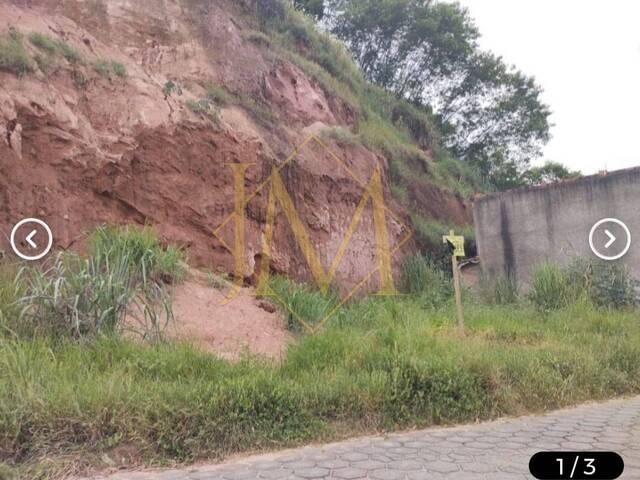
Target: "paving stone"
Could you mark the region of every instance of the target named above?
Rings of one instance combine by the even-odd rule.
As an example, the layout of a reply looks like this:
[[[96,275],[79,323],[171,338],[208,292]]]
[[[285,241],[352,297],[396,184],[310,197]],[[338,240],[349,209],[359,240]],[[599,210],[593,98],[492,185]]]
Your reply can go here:
[[[260,470],[259,477],[269,480],[277,480],[288,477],[294,473],[294,471],[288,468],[278,468],[276,469],[272,469],[261,471]]]
[[[345,480],[373,479],[380,480],[529,480],[528,463],[531,455],[542,450],[616,450],[623,456],[626,466],[625,474],[620,478],[632,480],[640,479],[640,397],[630,399],[617,400],[597,405],[586,405],[541,416],[531,416],[489,423],[451,428],[435,429],[354,440],[321,447],[309,446],[277,456],[264,456],[219,466],[206,466],[159,472],[122,472],[109,476],[91,477],[98,480],[320,480],[328,479]]]
[[[331,470],[324,468],[319,468],[315,468],[301,469],[295,471],[295,475],[307,479],[311,479],[326,478],[329,474]]]
[[[369,477],[376,480],[399,480],[405,478],[405,472],[397,470],[385,469],[381,469],[375,470],[369,473]]]
[[[347,480],[352,480],[366,477],[368,471],[356,468],[348,467],[347,468],[343,468],[335,470],[332,474],[332,477]]]

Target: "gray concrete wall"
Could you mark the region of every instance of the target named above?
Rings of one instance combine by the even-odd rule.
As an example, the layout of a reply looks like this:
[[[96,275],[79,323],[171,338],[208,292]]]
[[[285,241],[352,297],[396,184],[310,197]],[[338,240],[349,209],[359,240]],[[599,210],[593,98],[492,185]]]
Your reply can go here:
[[[548,186],[524,188],[498,194],[492,194],[476,199],[474,203],[474,218],[479,254],[484,272],[489,275],[512,274],[523,285],[527,284],[532,267],[544,260],[556,261],[564,264],[576,256],[596,258],[589,246],[589,234],[593,225],[601,219],[613,217],[625,222],[631,233],[632,241],[630,250],[619,262],[627,263],[635,279],[640,279],[640,196],[640,167],[580,179]]]

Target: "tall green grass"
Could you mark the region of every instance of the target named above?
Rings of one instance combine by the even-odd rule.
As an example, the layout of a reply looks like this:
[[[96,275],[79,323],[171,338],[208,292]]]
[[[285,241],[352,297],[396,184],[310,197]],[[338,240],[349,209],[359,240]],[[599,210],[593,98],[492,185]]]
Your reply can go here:
[[[627,267],[621,264],[613,264],[607,262],[576,258],[567,266],[561,266],[545,262],[538,265],[533,269],[529,298],[538,309],[544,312],[560,309],[581,299],[585,299],[602,308],[616,309],[631,308],[638,304],[637,291],[638,283],[632,278]]]
[[[144,337],[158,338],[167,322],[173,317],[165,283],[179,278],[182,253],[174,248],[163,249],[152,231],[148,228],[118,227],[98,227],[89,238],[89,255],[85,257],[70,253],[60,253],[40,267],[3,265],[3,274],[0,278],[0,330],[18,337],[30,338],[44,335],[59,338],[87,338],[103,333],[121,333],[126,330],[135,332]]]
[[[270,279],[268,287],[263,293],[274,302],[279,305],[286,319],[288,328],[292,331],[297,332],[307,331],[317,326],[335,311],[340,302],[338,295],[331,290],[325,294],[307,284],[298,284],[282,276],[277,276]]]
[[[316,335],[302,337],[290,347],[281,364],[250,356],[231,364],[182,344],[165,343],[146,345],[112,337],[99,337],[89,343],[35,339],[0,338],[0,447],[4,461],[27,473],[42,459],[50,455],[99,459],[119,445],[135,450],[148,462],[192,461],[199,458],[217,458],[237,452],[270,449],[339,437],[348,432],[376,431],[481,420],[507,415],[541,411],[584,401],[640,392],[640,325],[634,312],[600,311],[583,302],[550,313],[543,320],[534,307],[468,305],[466,309],[467,335],[464,340],[457,335],[452,307],[431,309],[416,297],[402,299],[373,298],[347,306]]]
[[[541,311],[546,312],[558,309],[567,305],[572,302],[574,292],[567,276],[559,265],[545,262],[538,265],[532,272],[531,285],[531,290],[529,294],[529,298]]]
[[[439,306],[448,303],[453,297],[453,290],[451,270],[444,270],[438,265],[428,256],[421,254],[405,257],[402,267],[400,282],[400,287],[403,292],[420,295],[423,301],[432,306]]]

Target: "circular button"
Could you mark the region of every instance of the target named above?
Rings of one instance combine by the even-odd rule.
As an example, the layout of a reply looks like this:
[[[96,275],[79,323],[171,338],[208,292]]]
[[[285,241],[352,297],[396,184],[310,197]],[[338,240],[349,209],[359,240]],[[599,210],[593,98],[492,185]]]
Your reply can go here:
[[[629,251],[631,244],[631,234],[629,228],[621,221],[615,218],[605,218],[595,223],[590,232],[589,237],[590,248],[597,257],[604,260],[611,261],[617,260],[623,257]]]
[[[15,225],[11,233],[10,241],[12,248],[18,257],[28,261],[33,261],[41,259],[48,254],[53,244],[53,237],[52,232],[48,225],[41,220],[34,218],[28,218],[22,220]]]

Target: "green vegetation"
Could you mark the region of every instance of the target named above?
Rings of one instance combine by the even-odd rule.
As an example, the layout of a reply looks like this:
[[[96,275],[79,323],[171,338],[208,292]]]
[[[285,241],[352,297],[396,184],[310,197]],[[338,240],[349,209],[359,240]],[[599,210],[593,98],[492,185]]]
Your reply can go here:
[[[57,40],[56,42],[59,51],[62,55],[68,62],[73,64],[82,62],[82,58],[78,51],[73,47],[63,40]]]
[[[338,145],[343,146],[350,146],[362,144],[358,135],[356,135],[347,128],[340,126],[332,126],[323,128],[319,133],[319,137],[322,138],[335,140]]]
[[[400,287],[402,292],[419,295],[422,301],[427,305],[434,307],[448,304],[452,298],[453,294],[453,290],[452,279],[450,271],[444,270],[429,257],[421,254],[406,257],[402,266],[402,275],[400,281]]]
[[[447,235],[453,229],[456,233],[465,237],[465,250],[468,256],[474,256],[476,251],[475,240],[475,231],[472,225],[467,225],[462,227],[427,218],[418,213],[411,213],[411,219],[414,230],[414,236],[417,243],[421,250],[432,252],[431,255],[443,255],[447,253],[446,248],[442,241],[443,235]]]
[[[233,100],[233,96],[224,88],[211,82],[207,82],[205,85],[206,94],[208,99],[214,102],[221,107],[230,104]]]
[[[631,277],[627,268],[623,265],[599,261],[592,261],[577,258],[567,267],[546,263],[541,264],[533,271],[530,298],[533,304],[541,311],[547,312],[565,307],[581,299],[586,299],[599,307],[618,309],[632,307],[636,304],[636,293],[637,283]]]
[[[107,261],[116,262],[120,259],[127,259],[129,268],[138,269],[142,282],[162,280],[167,283],[181,280],[184,274],[183,264],[184,254],[181,250],[173,246],[162,247],[154,230],[149,227],[142,228],[130,226],[123,227],[101,226],[93,231],[88,240],[91,255],[106,255]]]
[[[263,2],[252,0],[243,0],[238,7],[255,27],[244,36],[251,41],[270,45],[270,52],[293,63],[321,85],[328,94],[340,98],[357,116],[356,127],[349,142],[357,142],[382,153],[404,174],[394,182],[401,190],[410,180],[439,185],[467,196],[479,189],[476,175],[471,168],[464,169],[462,165],[452,176],[445,167],[439,170],[426,168],[429,158],[425,151],[437,146],[439,136],[435,122],[429,108],[415,105],[380,87],[369,84],[343,44],[317,28],[312,20],[292,7],[289,3],[278,0]],[[261,124],[269,128],[273,123],[273,114],[254,99],[238,98],[227,103],[240,104],[258,118]],[[194,21],[205,18],[209,8],[206,2],[199,0],[184,0],[189,2]],[[416,161],[424,165],[425,174],[416,180],[414,165]]]
[[[57,42],[53,38],[48,35],[38,32],[33,32],[29,34],[29,39],[32,44],[45,52],[50,55],[58,53],[59,48]]]
[[[33,32],[29,34],[29,39],[32,44],[41,50],[50,57],[57,55],[63,56],[69,63],[73,64],[82,63],[82,58],[79,52],[67,42],[61,39],[55,39],[48,35],[38,32]]]
[[[443,142],[454,155],[480,171],[484,179],[497,187],[503,187],[506,175],[513,169],[520,174],[527,169],[531,160],[540,156],[542,146],[550,139],[549,108],[540,98],[542,90],[534,80],[503,61],[500,57],[480,49],[478,41],[480,34],[468,10],[454,2],[426,2],[419,0],[301,0],[295,2],[297,7],[322,21],[326,29],[345,42],[368,80],[418,106],[436,109],[434,119]]]
[[[568,304],[572,301],[572,285],[570,285],[568,276],[566,276],[559,265],[550,263],[542,263],[535,268],[532,274],[530,299],[537,308],[543,312],[556,310]]]
[[[166,341],[141,341],[120,333],[138,325],[134,320],[140,309],[152,317],[142,337],[157,340],[170,311],[163,285],[181,277],[181,251],[163,247],[150,228],[100,227],[88,237],[88,257],[61,254],[43,271],[3,264],[0,270],[0,446],[5,464],[0,467],[2,475],[18,474],[28,478],[49,478],[57,472],[105,462],[113,448],[125,446],[146,462],[179,462],[337,438],[349,432],[365,432],[473,421],[559,407],[582,401],[640,392],[640,327],[635,309],[618,302],[601,309],[585,295],[568,302],[545,299],[543,304],[552,306],[541,317],[536,298],[547,297],[563,276],[546,265],[539,269],[538,293],[526,301],[506,306],[476,302],[466,304],[467,336],[461,339],[455,324],[449,274],[428,258],[420,255],[406,258],[399,286],[405,295],[397,297],[363,297],[334,310],[339,298],[332,290],[327,295],[279,276],[271,279],[267,293],[286,313],[290,330],[298,333],[282,362],[249,355],[234,363],[218,359],[187,344]],[[589,278],[590,285],[612,285],[615,293],[625,284],[619,270],[599,274],[592,264],[585,275],[584,263],[575,262],[566,272]],[[304,335],[299,318],[314,326],[334,311],[317,335]]]
[[[127,74],[126,67],[120,62],[111,60],[111,68],[114,74],[119,77],[123,78],[127,76]]]
[[[221,119],[220,112],[220,108],[212,101],[207,98],[201,98],[203,99],[196,100],[190,99],[186,101],[186,106],[193,112],[199,115],[201,115],[209,119],[212,124],[217,128],[220,126]]]
[[[349,431],[371,431],[473,421],[504,415],[546,410],[582,401],[640,392],[640,330],[635,313],[598,311],[583,303],[551,313],[543,322],[534,308],[467,306],[468,335],[462,342],[452,323],[452,308],[428,309],[418,300],[369,299],[349,306],[317,335],[305,337],[291,347],[281,366],[250,356],[235,364],[213,358],[186,345],[169,343],[146,345],[112,337],[99,337],[87,344],[65,340],[1,338],[0,343],[0,447],[8,460],[30,479],[38,460],[52,454],[98,459],[113,447],[123,445],[136,449],[148,461],[190,461],[203,457],[219,457],[240,451],[275,448],[338,437]]]
[[[338,295],[333,291],[323,294],[310,286],[297,284],[284,277],[278,276],[271,279],[264,295],[280,306],[286,318],[288,327],[291,331],[298,332],[305,331],[305,327],[312,328],[324,321],[335,312],[340,303]]]
[[[24,46],[22,33],[12,28],[9,31],[0,35],[0,70],[8,71],[17,75],[21,76],[33,71],[33,66],[28,54]]]
[[[44,55],[39,53],[34,56],[34,60],[40,70],[45,74],[49,72],[54,63],[52,56],[44,54]]]
[[[491,278],[485,276],[481,279],[480,290],[480,297],[483,302],[493,305],[511,305],[516,303],[520,300],[520,296],[517,282],[513,275],[503,275]]]
[[[93,67],[95,71],[101,75],[106,77],[113,74],[121,78],[127,77],[126,67],[120,62],[113,60],[98,59],[93,63]]]
[[[1,330],[28,337],[44,335],[57,338],[85,338],[105,333],[119,333],[125,329],[134,331],[144,337],[159,337],[164,324],[171,319],[171,310],[164,284],[180,276],[182,254],[176,248],[162,249],[152,231],[148,229],[100,227],[89,238],[89,254],[86,258],[70,253],[60,253],[42,268],[25,266],[15,270],[6,265],[2,277],[0,314]]]
[[[246,32],[243,36],[243,38],[259,46],[267,47],[271,46],[271,41],[269,37],[260,31],[254,30]]]
[[[236,105],[241,107],[250,113],[254,119],[258,121],[261,125],[267,128],[272,128],[274,121],[274,117],[269,107],[264,103],[256,100],[248,95],[240,94],[235,94],[230,92],[222,86],[213,83],[209,81],[204,84],[206,95],[202,101],[206,102],[218,109],[225,106],[232,105]]]

